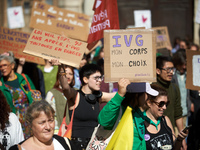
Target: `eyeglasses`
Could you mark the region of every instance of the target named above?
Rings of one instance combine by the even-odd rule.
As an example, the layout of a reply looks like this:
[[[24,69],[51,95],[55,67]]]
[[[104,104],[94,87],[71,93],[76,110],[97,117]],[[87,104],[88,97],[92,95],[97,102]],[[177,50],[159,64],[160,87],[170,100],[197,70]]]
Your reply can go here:
[[[174,73],[174,67],[170,67],[172,68],[161,68],[159,69],[164,70],[168,73],[170,73],[172,70]]]
[[[161,108],[165,105],[167,107],[169,105],[170,101],[166,101],[168,102],[162,101],[158,102],[152,101],[154,103],[159,107]]]
[[[1,66],[0,64],[0,69],[4,68],[2,67],[6,68],[10,65],[12,64],[2,64]]]
[[[92,78],[94,79],[98,82],[100,78],[102,82],[102,79],[103,81],[104,76],[96,76]]]

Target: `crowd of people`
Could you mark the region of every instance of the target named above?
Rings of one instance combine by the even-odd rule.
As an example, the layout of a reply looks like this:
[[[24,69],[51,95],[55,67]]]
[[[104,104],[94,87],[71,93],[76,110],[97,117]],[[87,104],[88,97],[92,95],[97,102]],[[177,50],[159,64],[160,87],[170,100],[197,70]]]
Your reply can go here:
[[[150,83],[144,82],[131,84],[129,80],[122,77],[117,83],[105,83],[103,78],[104,72],[104,62],[103,47],[99,47],[93,52],[83,57],[78,68],[62,64],[57,60],[45,60],[45,65],[43,66],[28,62],[23,59],[16,59],[11,51],[3,53],[0,56],[0,129],[0,149],[7,150],[22,149],[26,150],[31,149],[64,149],[85,150],[90,140],[94,130],[99,124],[106,130],[112,130],[116,122],[122,117],[128,105],[132,108],[133,124],[133,142],[132,149],[135,150],[145,149],[149,150],[166,149],[196,149],[200,148],[199,128],[200,98],[200,91],[186,89],[186,78],[187,74],[186,61],[186,50],[192,50],[199,51],[198,45],[194,44],[188,44],[187,40],[181,40],[177,38],[169,56],[157,54],[156,65],[157,82]],[[65,123],[68,124],[73,117],[72,134],[70,138],[62,137],[57,135],[65,115],[66,117]],[[40,91],[43,99],[39,101],[33,101],[32,95],[27,82],[21,74],[24,73],[32,89],[36,89]],[[193,125],[190,129],[182,130],[189,125]],[[122,108],[122,114],[118,113]]]

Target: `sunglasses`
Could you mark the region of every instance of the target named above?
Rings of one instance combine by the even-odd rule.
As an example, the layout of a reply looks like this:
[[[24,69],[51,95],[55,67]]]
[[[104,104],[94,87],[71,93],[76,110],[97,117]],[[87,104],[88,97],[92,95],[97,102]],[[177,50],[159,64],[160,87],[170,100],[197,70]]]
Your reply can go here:
[[[169,105],[170,101],[166,101],[168,102],[162,101],[158,102],[152,101],[154,103],[159,107],[161,108],[165,105],[167,107]]]

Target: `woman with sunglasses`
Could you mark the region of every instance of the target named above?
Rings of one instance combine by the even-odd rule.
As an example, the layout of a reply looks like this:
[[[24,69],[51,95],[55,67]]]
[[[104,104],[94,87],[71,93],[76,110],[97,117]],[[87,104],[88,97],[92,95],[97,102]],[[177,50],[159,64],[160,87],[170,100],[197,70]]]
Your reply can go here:
[[[147,149],[156,149],[159,147],[162,149],[180,149],[182,145],[182,140],[186,138],[188,131],[184,132],[180,132],[176,140],[173,127],[171,122],[167,116],[163,116],[164,111],[167,107],[169,103],[166,90],[161,87],[157,85],[151,85],[151,87],[155,90],[159,92],[158,96],[155,96],[149,95],[144,107],[146,107],[144,113],[143,112],[144,118],[145,132],[145,136],[146,145]]]
[[[185,133],[181,132],[175,141],[174,131],[171,123],[168,117],[163,117],[163,112],[166,108],[169,103],[167,97],[167,93],[164,89],[160,87],[155,85],[151,85],[151,87],[149,83],[130,83],[130,81],[126,79],[122,79],[118,82],[119,86],[118,91],[114,97],[106,104],[99,114],[98,119],[99,122],[105,129],[110,130],[112,129],[119,115],[120,106],[124,111],[128,105],[133,108],[132,114],[133,116],[133,126],[134,130],[133,145],[132,150],[160,150],[164,146],[169,147],[169,149],[180,149],[182,145],[182,140],[187,136],[187,132]]]

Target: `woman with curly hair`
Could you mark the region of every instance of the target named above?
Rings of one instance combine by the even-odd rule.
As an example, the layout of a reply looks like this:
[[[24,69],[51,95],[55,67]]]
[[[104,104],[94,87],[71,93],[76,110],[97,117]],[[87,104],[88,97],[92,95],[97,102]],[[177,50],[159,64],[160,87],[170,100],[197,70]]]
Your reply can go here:
[[[24,140],[24,138],[22,130],[21,125],[17,117],[14,113],[12,113],[10,108],[4,95],[2,91],[0,89],[0,147],[1,147],[0,149],[4,149],[8,150],[11,146]]]

